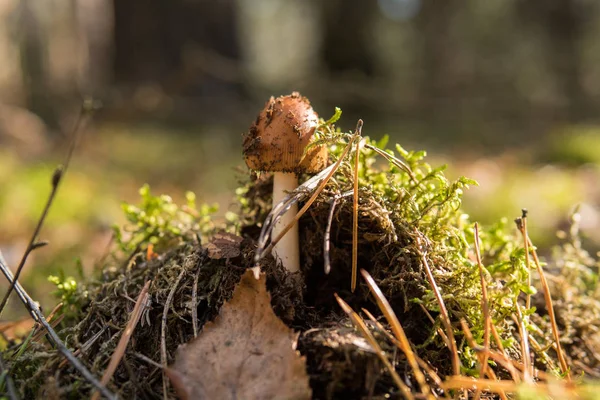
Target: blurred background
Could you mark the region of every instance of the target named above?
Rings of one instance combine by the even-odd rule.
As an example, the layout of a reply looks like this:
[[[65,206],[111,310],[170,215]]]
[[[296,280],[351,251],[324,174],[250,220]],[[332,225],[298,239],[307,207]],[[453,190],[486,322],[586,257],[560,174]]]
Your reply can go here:
[[[586,242],[594,249],[600,248],[599,214],[600,198],[600,126],[597,111],[600,101],[600,3],[592,0],[329,0],[0,0],[0,247],[13,269],[19,260],[49,192],[51,173],[67,152],[68,134],[84,97],[92,97],[104,105],[87,128],[41,236],[52,244],[33,253],[22,279],[35,298],[48,301],[47,275],[73,270],[78,257],[88,272],[109,244],[111,223],[122,222],[120,201],[136,202],[138,188],[148,182],[154,193],[167,193],[180,202],[186,189],[196,192],[199,201],[220,204],[219,217],[232,208],[234,189],[246,173],[241,156],[241,137],[269,96],[298,91],[310,98],[317,112],[327,119],[338,105],[344,112],[340,124],[345,131],[353,128],[358,117],[366,121],[363,133],[378,139],[385,134],[408,149],[428,149],[430,163],[448,163],[450,177],[465,175],[481,183],[466,194],[465,210],[482,224],[519,216],[522,207],[529,208],[533,241],[546,251],[556,240],[555,231],[566,226],[571,209],[579,203]],[[22,310],[15,300],[13,310]]]

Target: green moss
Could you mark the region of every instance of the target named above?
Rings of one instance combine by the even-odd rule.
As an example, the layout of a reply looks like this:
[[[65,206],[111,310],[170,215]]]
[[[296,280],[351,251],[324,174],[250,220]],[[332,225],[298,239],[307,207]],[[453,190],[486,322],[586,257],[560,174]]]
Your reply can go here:
[[[106,365],[129,316],[132,299],[148,279],[152,281],[149,292],[153,303],[148,317],[151,322],[166,314],[170,336],[167,342],[169,358],[178,346],[194,337],[190,320],[195,318],[200,326],[215,315],[245,268],[252,266],[257,237],[271,206],[271,180],[268,174],[252,174],[236,191],[240,213],[228,214],[226,223],[218,224],[210,217],[217,210],[209,205],[196,206],[194,194],[188,192],[185,205],[176,205],[168,195],[152,195],[148,186],[141,187],[139,204],[122,204],[127,224],[114,228],[115,248],[91,281],[76,282],[66,277],[52,278],[63,301],[75,307],[75,313],[62,325],[60,333],[74,350],[92,341],[86,353],[93,372],[100,373]],[[423,258],[428,262],[449,314],[464,375],[479,376],[477,352],[468,345],[459,321],[465,320],[478,344],[483,345],[485,326],[482,310],[482,290],[474,246],[474,225],[462,208],[463,191],[477,183],[465,177],[450,181],[445,174],[446,166],[429,166],[425,151],[409,151],[398,145],[388,149],[386,136],[378,142],[363,136],[359,156],[358,247],[360,266],[371,273],[399,316],[417,353],[444,377],[453,374],[446,344],[437,332],[441,325],[439,305],[424,270]],[[303,265],[302,276],[288,274],[270,258],[261,265],[267,271],[274,310],[286,322],[302,333],[327,327],[333,334],[349,325],[333,298],[334,292],[343,296],[354,307],[378,311],[364,286],[351,294],[349,290],[352,237],[352,195],[355,150],[351,151],[300,223]],[[492,322],[508,355],[518,361],[521,352],[519,330],[512,317],[522,313],[530,337],[536,340],[535,352],[536,366],[560,376],[545,304],[538,291],[537,272],[528,270],[522,238],[506,218],[481,229],[479,237]],[[592,351],[585,350],[589,343],[578,339],[600,329],[600,315],[597,261],[582,249],[575,217],[572,228],[545,267],[553,275],[551,289],[568,359],[573,371],[586,371],[578,362],[596,368]],[[62,361],[52,350],[37,343],[17,357],[14,352],[5,354],[19,384],[30,395],[38,394],[41,386],[60,388],[65,395],[91,390],[88,384],[67,373],[57,382],[50,380]],[[121,366],[110,387],[126,397],[145,391],[161,391],[160,371],[128,353],[127,366]],[[342,112],[337,108],[333,118],[320,123],[315,144],[329,146],[331,163],[339,159],[352,134],[334,127]],[[160,324],[137,326],[130,349],[155,360],[160,359]],[[207,247],[220,245],[211,241],[223,229],[241,236],[232,260],[213,257]],[[348,395],[364,396],[364,371],[343,363],[348,358],[333,356],[346,374],[357,373],[345,380],[356,383]],[[328,277],[322,272],[325,222],[332,211],[331,245],[332,272]],[[311,375],[319,374],[327,360],[305,339],[300,351],[309,356]],[[388,383],[377,386],[379,396],[395,394]],[[138,383],[130,375],[152,375],[151,381]],[[532,307],[524,308],[523,296],[533,295]],[[499,377],[507,377],[507,371],[490,363]],[[398,371],[409,371],[403,360],[396,359]],[[315,378],[313,388],[317,394],[321,390],[316,383],[327,380]],[[170,292],[176,291],[172,304],[165,304]],[[373,354],[365,352],[355,359],[369,358]],[[322,376],[337,376],[330,370]],[[194,306],[201,316],[193,316]],[[435,320],[431,323],[423,309]]]

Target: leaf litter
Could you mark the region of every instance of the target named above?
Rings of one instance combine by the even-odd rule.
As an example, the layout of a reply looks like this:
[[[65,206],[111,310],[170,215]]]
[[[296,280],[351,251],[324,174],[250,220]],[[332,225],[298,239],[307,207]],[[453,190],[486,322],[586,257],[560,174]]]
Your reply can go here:
[[[216,319],[206,324],[198,338],[180,346],[176,353],[175,363],[166,371],[182,399],[275,399],[279,398],[303,400],[311,398],[311,393],[306,367],[306,360],[296,350],[297,335],[276,316],[271,306],[271,300],[266,288],[266,280],[263,273],[257,281],[250,269],[244,273],[230,300],[224,303]]]

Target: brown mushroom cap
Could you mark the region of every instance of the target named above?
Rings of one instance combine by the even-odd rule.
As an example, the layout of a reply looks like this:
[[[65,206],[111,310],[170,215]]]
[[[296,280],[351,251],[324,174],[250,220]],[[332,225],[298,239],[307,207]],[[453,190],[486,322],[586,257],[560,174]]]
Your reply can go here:
[[[250,169],[261,171],[307,173],[313,173],[322,170],[327,164],[328,155],[326,146],[315,146],[305,151],[306,147],[311,141],[318,123],[318,116],[311,106],[309,100],[295,92],[289,95],[276,98],[271,97],[250,128],[244,136],[243,145],[243,152],[246,163]]]

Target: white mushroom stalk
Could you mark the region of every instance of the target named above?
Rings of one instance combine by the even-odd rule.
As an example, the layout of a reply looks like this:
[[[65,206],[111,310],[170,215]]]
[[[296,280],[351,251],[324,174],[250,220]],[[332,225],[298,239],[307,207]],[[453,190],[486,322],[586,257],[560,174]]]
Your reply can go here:
[[[327,166],[328,155],[326,146],[317,146],[309,147],[318,124],[318,116],[312,108],[308,99],[295,92],[290,95],[270,99],[244,137],[243,152],[247,166],[254,170],[272,172],[274,176],[273,193],[273,209],[293,191],[298,187],[297,175],[305,173],[317,173]],[[293,273],[300,271],[300,259],[298,226],[296,224],[274,245],[274,255],[288,271]],[[274,221],[272,235],[276,237],[293,221],[298,209],[296,203],[290,203],[287,211]]]
[[[298,224],[294,224],[290,230],[283,236],[279,242],[274,245],[273,252],[275,257],[279,259],[289,272],[297,272],[300,268],[299,238],[298,233]],[[273,209],[291,192],[297,188],[298,184],[298,180],[295,173],[275,172],[273,184]],[[292,222],[298,211],[297,203],[293,203],[290,207],[275,224],[272,232],[271,237],[277,237],[286,226]]]

